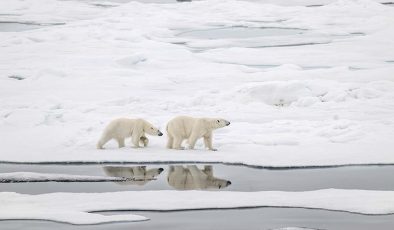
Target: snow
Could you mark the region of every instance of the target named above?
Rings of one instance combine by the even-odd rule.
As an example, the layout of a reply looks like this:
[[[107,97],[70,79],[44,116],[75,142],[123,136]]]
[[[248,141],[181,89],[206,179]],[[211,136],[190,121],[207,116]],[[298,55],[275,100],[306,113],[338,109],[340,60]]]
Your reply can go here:
[[[393,146],[394,130],[394,53],[394,8],[367,0],[318,1],[328,5],[320,7],[303,7],[310,1],[299,1],[285,6],[271,1],[198,1],[170,4],[148,4],[132,1],[124,3],[112,2],[113,7],[96,6],[90,1],[25,0],[27,1],[0,1],[0,21],[39,24],[41,28],[15,32],[0,32],[0,137],[2,144],[0,162],[219,162],[277,167],[346,165],[353,164],[394,164]],[[181,114],[205,117],[222,117],[231,121],[231,126],[215,131],[213,143],[218,152],[205,151],[200,140],[195,151],[177,151],[165,149],[166,137],[150,137],[150,145],[147,149],[117,148],[114,142],[109,143],[106,150],[95,150],[95,144],[106,124],[116,117],[142,117],[164,130],[168,120]],[[220,36],[209,37],[193,35],[199,31],[216,31]],[[270,28],[267,35],[252,36],[259,28]],[[233,36],[238,31],[247,31],[251,27],[251,37]]]
[[[124,181],[128,179],[124,178],[116,177],[94,176],[77,175],[63,174],[51,174],[45,173],[23,172],[14,172],[10,173],[0,173],[0,183],[9,183],[32,182],[47,182],[51,181],[64,182],[92,182],[113,181]]]
[[[95,224],[120,221],[138,221],[145,220],[149,218],[130,214],[122,215],[104,215],[93,212],[116,210],[150,210],[165,211],[232,208],[259,207],[297,207],[332,210],[376,215],[383,214],[389,214],[394,212],[394,191],[344,190],[328,189],[303,192],[281,192],[277,191],[259,192],[213,192],[191,191],[187,192],[171,191],[122,192],[108,193],[54,193],[38,195],[26,195],[6,192],[0,193],[0,202],[2,206],[0,213],[0,219],[34,219],[47,220],[77,224]]]

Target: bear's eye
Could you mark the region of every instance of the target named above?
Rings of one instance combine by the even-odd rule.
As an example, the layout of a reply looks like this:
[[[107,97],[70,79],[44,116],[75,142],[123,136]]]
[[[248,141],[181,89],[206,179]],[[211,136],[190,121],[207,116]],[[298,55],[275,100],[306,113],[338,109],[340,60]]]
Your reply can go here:
[[[220,123],[220,120],[217,120],[217,123]]]
[[[153,130],[153,127],[150,128]]]

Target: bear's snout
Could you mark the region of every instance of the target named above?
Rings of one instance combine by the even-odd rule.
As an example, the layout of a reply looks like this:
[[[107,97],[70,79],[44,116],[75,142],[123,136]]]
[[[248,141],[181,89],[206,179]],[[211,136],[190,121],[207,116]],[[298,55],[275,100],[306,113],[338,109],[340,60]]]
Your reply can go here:
[[[226,121],[226,126],[229,126],[230,124],[230,122],[228,121]]]
[[[162,136],[164,134],[162,132],[158,131],[158,136]]]

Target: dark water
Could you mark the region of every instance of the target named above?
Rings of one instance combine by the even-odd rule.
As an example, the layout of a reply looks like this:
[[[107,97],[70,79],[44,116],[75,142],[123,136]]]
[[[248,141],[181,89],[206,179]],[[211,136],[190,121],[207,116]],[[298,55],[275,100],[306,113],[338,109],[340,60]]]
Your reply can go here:
[[[12,191],[20,193],[35,194],[54,192],[104,192],[134,190],[166,190],[171,189],[186,190],[191,189],[210,190],[245,191],[265,191],[269,190],[288,191],[303,191],[329,188],[350,189],[394,190],[394,182],[392,178],[394,171],[394,166],[359,166],[327,168],[291,169],[261,169],[242,166],[223,165],[219,164],[211,165],[158,165],[154,164],[146,165],[54,165],[0,164],[0,178],[2,173],[17,172],[29,172],[61,174],[108,176],[129,177],[138,181],[116,182],[70,182],[66,183],[54,182],[28,183],[0,183],[0,191]],[[355,230],[368,230],[372,229],[387,230],[394,229],[394,215],[385,215],[373,216],[331,211],[296,208],[254,208],[250,209],[212,210],[165,212],[146,212],[138,211],[130,213],[146,216],[151,220],[138,223],[117,223],[98,225],[80,226],[44,221],[18,220],[6,221],[0,221],[0,229],[41,229],[48,230],[52,229],[63,230],[75,229],[79,230],[126,229],[216,229],[275,229],[287,227],[304,227],[308,229]],[[113,215],[127,212],[102,212],[103,215]]]
[[[360,166],[329,168],[322,168],[282,170],[260,169],[241,166],[221,165],[147,165],[143,166],[133,165],[28,165],[0,164],[0,173],[19,172],[29,172],[59,174],[102,176],[113,176],[133,178],[137,181],[119,182],[62,182],[18,183],[0,183],[0,191],[10,191],[29,194],[36,194],[54,192],[103,192],[153,190],[169,190],[173,189],[182,190],[194,189],[199,190],[255,191],[303,191],[332,188],[341,189],[386,190],[394,190],[394,181],[390,175],[394,175],[394,166]]]
[[[172,212],[130,212],[149,217],[150,221],[138,222],[105,224],[99,225],[79,226],[43,221],[0,221],[0,229],[9,230],[25,229],[34,230],[44,229],[69,230],[129,230],[136,229],[185,230],[208,230],[213,229],[239,230],[243,229],[252,230],[259,230],[278,229],[288,227],[303,227],[298,230],[315,229],[342,230],[392,230],[394,225],[394,215],[376,216],[369,216],[338,212],[293,208],[259,208],[255,209],[215,210]],[[109,213],[101,213],[106,215],[121,214],[125,214],[129,212],[113,212]]]

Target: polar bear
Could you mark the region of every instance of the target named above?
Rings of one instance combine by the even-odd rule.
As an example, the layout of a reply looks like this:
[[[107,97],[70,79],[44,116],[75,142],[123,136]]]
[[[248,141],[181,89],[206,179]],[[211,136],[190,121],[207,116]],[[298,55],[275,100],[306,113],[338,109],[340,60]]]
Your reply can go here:
[[[189,144],[189,148],[193,149],[197,140],[203,136],[205,147],[213,151],[218,150],[212,147],[212,131],[216,129],[224,127],[230,125],[229,121],[219,118],[197,118],[186,116],[178,116],[168,122],[167,127],[168,140],[167,144],[167,148],[180,149],[185,149],[181,145],[184,139],[187,139]]]
[[[231,185],[230,181],[217,178],[213,177],[213,170],[212,166],[205,165],[203,170],[199,169],[196,165],[189,165],[185,167],[180,165],[170,166],[167,178],[168,184],[178,190],[194,190],[198,189],[202,190],[211,189],[221,189]]]
[[[143,119],[118,118],[110,122],[105,129],[100,139],[97,144],[97,149],[103,149],[103,147],[109,140],[114,139],[118,142],[119,149],[120,148],[125,146],[124,140],[128,137],[132,137],[132,142],[135,148],[140,148],[140,143],[145,147],[148,145],[149,141],[145,134],[146,133],[152,135],[162,136],[163,134],[161,131],[145,120]]]
[[[104,166],[103,169],[106,175],[113,177],[120,177],[128,179],[127,181],[115,181],[115,183],[122,185],[140,185],[140,186],[144,185],[149,182],[156,179],[156,178],[160,173],[164,171],[164,169],[162,168],[157,168],[147,169],[146,166],[135,166],[131,167],[117,166]]]

